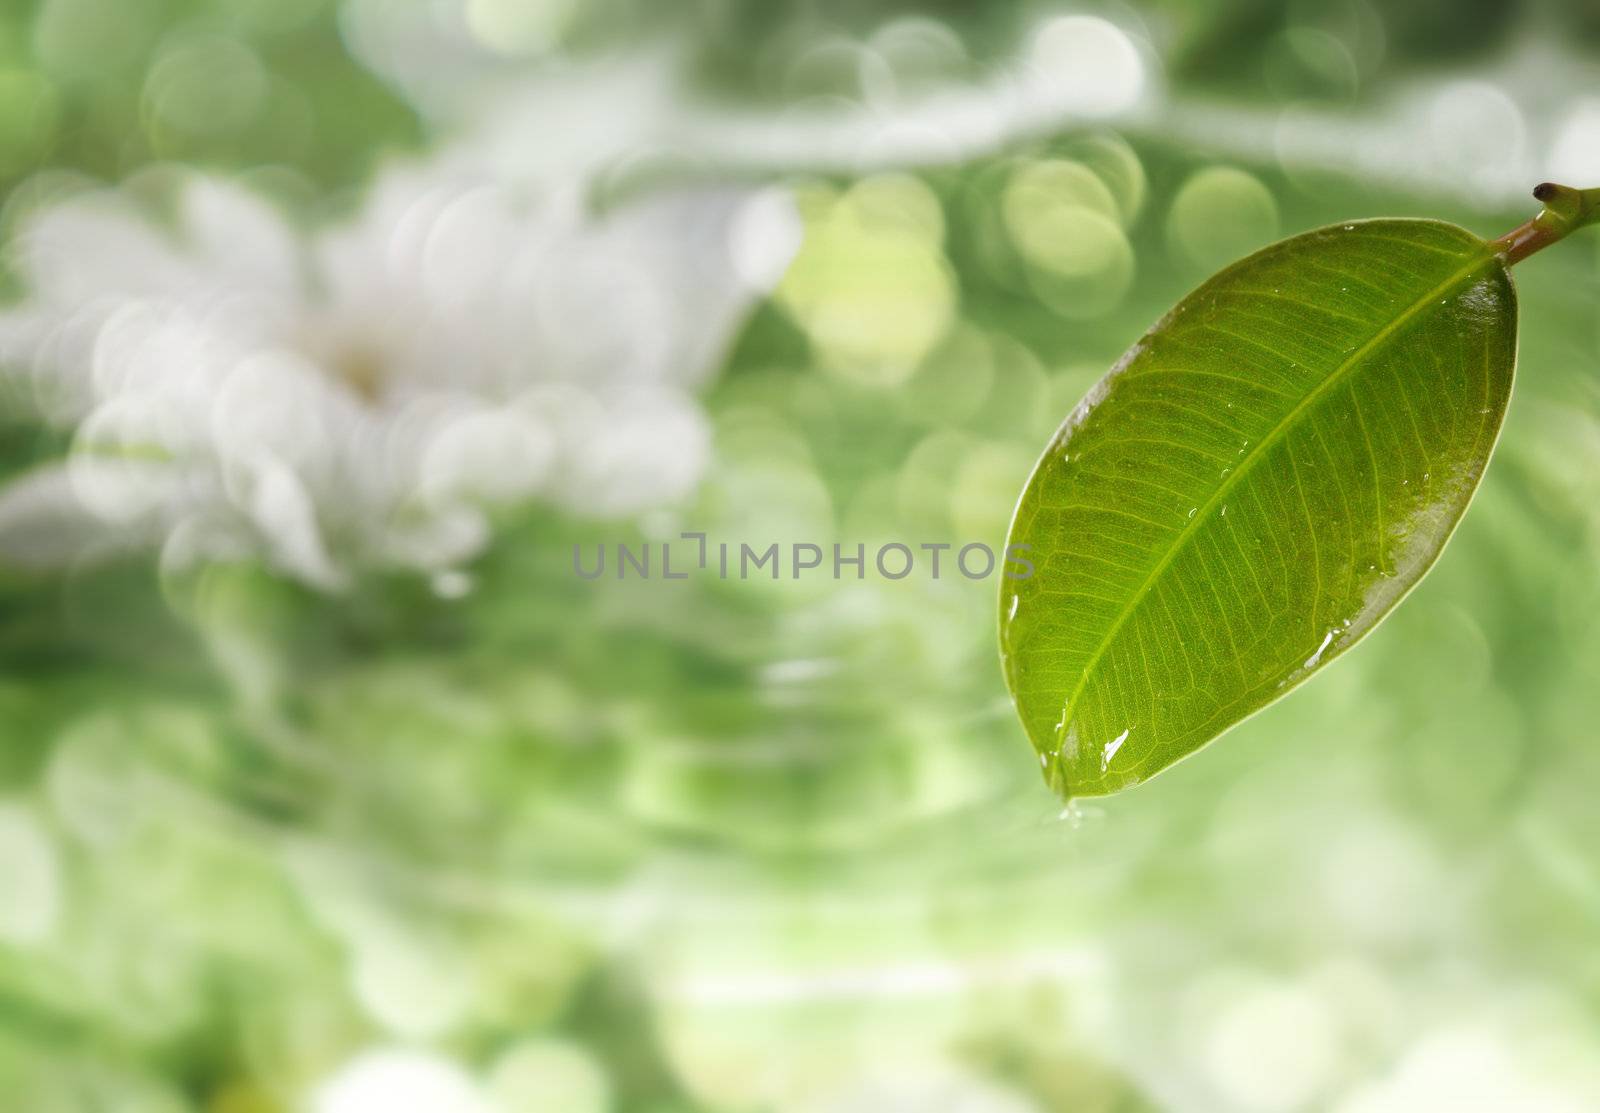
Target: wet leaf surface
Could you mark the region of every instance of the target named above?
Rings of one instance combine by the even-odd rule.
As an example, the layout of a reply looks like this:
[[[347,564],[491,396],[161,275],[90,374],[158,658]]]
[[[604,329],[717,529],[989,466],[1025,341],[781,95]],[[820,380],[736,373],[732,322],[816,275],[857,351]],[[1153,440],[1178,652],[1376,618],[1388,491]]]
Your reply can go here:
[[[1035,576],[1005,584],[1000,602],[1002,650],[1007,681],[1050,784],[1064,796],[1103,795],[1139,782],[1186,756],[1323,668],[1370,631],[1432,566],[1482,478],[1509,400],[1515,359],[1517,309],[1509,272],[1484,241],[1456,226],[1435,221],[1385,220],[1335,226],[1287,239],[1227,268],[1179,303],[1091,391],[1048,445],[1019,502],[1008,543],[1031,546]]]

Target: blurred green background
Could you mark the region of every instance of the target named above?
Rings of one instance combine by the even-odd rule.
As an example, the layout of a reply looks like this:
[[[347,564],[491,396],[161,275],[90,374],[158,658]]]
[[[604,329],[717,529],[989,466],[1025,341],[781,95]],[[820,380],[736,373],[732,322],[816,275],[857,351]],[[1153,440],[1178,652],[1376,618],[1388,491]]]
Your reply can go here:
[[[671,539],[999,544],[1032,458],[1077,399],[1169,304],[1222,264],[1281,235],[1365,215],[1443,216],[1494,237],[1532,214],[1537,181],[1600,182],[1600,6],[1562,0],[1163,0],[1094,4],[704,0],[13,0],[0,7],[0,151],[7,292],[0,337],[0,1106],[23,1113],[1429,1113],[1579,1113],[1600,1107],[1600,345],[1598,241],[1582,236],[1519,269],[1524,329],[1516,397],[1489,479],[1432,577],[1346,663],[1143,788],[1065,811],[1047,794],[1003,689],[994,650],[994,581],[577,579],[572,547]]]

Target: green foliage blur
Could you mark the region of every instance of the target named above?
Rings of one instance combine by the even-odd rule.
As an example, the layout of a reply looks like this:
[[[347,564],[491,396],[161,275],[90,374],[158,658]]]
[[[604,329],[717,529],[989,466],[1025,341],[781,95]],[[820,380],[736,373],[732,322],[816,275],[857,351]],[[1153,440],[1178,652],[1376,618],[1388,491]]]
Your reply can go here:
[[[1428,214],[1497,236],[1534,212],[1526,191],[1554,172],[1600,174],[1600,20],[1577,3],[1148,0],[1086,5],[802,2],[179,0],[10,0],[0,16],[0,227],[10,241],[41,208],[93,181],[152,190],[195,169],[243,183],[299,231],[357,212],[386,165],[451,149],[530,85],[548,102],[569,76],[640,54],[680,59],[685,104],[753,123],[748,140],[680,159],[691,178],[784,190],[805,230],[792,263],[736,330],[700,393],[710,461],[689,495],[648,512],[597,516],[542,497],[498,507],[482,553],[440,575],[378,568],[328,592],[248,555],[175,566],[159,547],[0,573],[0,1108],[26,1113],[1150,1113],[1576,1111],[1600,1108],[1600,683],[1600,247],[1585,235],[1519,267],[1523,345],[1511,415],[1484,488],[1436,570],[1389,622],[1325,676],[1139,790],[1062,814],[1005,697],[995,652],[993,580],[578,580],[572,550],[707,532],[714,540],[999,543],[1036,453],[1077,400],[1165,308],[1222,264],[1281,235],[1360,216]],[[809,155],[804,121],[901,110],[978,88],[1050,20],[1121,57],[1129,103],[1010,128],[938,160]],[[10,377],[0,395],[0,476],[14,480],[74,453],[75,431],[39,418]],[[549,130],[511,145],[531,155],[573,137]]]

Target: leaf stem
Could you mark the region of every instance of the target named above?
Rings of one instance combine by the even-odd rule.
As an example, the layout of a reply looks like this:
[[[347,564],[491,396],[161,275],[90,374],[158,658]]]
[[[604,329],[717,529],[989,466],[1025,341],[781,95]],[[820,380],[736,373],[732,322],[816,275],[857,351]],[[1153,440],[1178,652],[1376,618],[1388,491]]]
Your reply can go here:
[[[1490,246],[1509,268],[1565,237],[1577,229],[1600,221],[1600,187],[1583,190],[1548,182],[1540,185],[1533,191],[1534,197],[1545,204],[1538,215],[1499,239],[1490,242]]]

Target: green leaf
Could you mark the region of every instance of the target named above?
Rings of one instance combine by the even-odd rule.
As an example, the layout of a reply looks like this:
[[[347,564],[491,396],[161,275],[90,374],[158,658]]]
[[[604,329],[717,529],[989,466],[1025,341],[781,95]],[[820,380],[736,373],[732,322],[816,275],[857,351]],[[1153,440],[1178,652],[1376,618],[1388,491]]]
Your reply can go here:
[[[1050,442],[1021,496],[1008,543],[1031,547],[1032,577],[1005,581],[1000,602],[1002,651],[1007,681],[1050,784],[1063,796],[1102,795],[1138,783],[1187,755],[1299,684],[1361,639],[1426,574],[1466,508],[1493,449],[1512,387],[1518,310],[1510,275],[1489,244],[1459,227],[1434,221],[1382,220],[1331,227],[1284,240],[1225,269],[1179,303],[1091,390]]]

